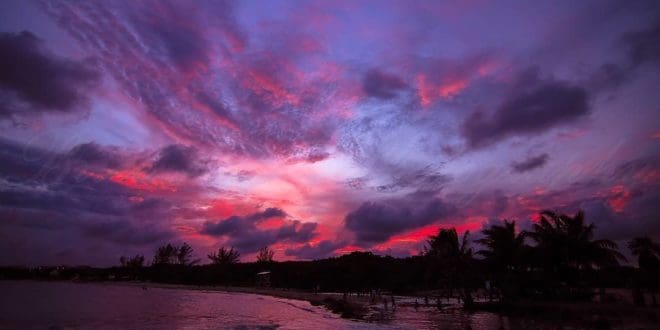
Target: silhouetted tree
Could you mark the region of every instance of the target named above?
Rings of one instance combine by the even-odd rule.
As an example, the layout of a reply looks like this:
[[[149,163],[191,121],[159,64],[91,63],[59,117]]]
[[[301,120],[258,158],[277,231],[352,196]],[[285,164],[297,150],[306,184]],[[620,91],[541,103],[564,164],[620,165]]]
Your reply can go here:
[[[156,251],[154,256],[153,265],[168,265],[176,263],[178,254],[178,248],[168,243],[167,245],[159,247]]]
[[[229,249],[222,247],[217,251],[219,252],[208,255],[207,257],[211,260],[212,264],[219,265],[224,265],[235,264],[240,261],[240,253],[232,247]]]
[[[593,239],[595,227],[593,223],[586,225],[583,211],[580,211],[573,217],[549,211],[540,212],[541,218],[533,227],[533,231],[526,234],[537,244],[534,248],[536,255],[536,259],[541,261],[541,265],[545,270],[556,272],[569,268],[583,269],[618,265],[620,260],[625,260],[624,256],[617,251],[617,244],[610,240],[603,239],[597,240]]]
[[[199,259],[191,260],[194,249],[186,243],[183,243],[180,247],[168,243],[167,245],[159,247],[155,252],[153,264],[156,265],[173,265],[173,264],[189,266],[193,265],[199,262]]]
[[[523,264],[525,252],[528,252],[528,246],[524,244],[526,235],[524,232],[516,233],[515,225],[515,221],[511,222],[504,220],[503,225],[494,225],[489,228],[482,230],[484,237],[476,241],[487,248],[476,253],[485,257],[485,260],[490,270],[496,285],[500,288],[503,298],[507,300],[513,299],[519,294],[520,288],[519,284],[517,280],[516,273]]]
[[[267,245],[259,250],[257,257],[257,262],[262,263],[268,263],[273,262],[274,252]]]
[[[201,260],[199,259],[191,260],[193,252],[194,252],[193,248],[188,244],[184,242],[180,247],[179,246],[177,251],[176,258],[177,262],[179,265],[183,265],[190,266],[196,264]]]
[[[649,291],[653,306],[657,306],[656,292],[658,287],[658,282],[657,280],[660,275],[660,244],[656,243],[649,237],[640,237],[632,239],[628,244],[630,251],[631,249],[632,254],[638,257],[638,264],[640,272],[635,281],[636,286],[633,290],[636,295],[636,304],[644,305],[644,299],[642,293],[641,295],[640,287],[646,288]]]
[[[656,270],[660,269],[660,244],[656,243],[649,237],[640,237],[632,239],[628,244],[629,250],[630,248],[632,254],[638,257],[638,264],[639,268],[647,271]]]
[[[516,233],[515,226],[515,221],[509,222],[505,219],[502,225],[494,225],[482,231],[484,237],[476,241],[480,244],[484,245],[487,249],[478,251],[477,254],[484,256],[487,262],[494,267],[496,271],[503,271],[509,269],[514,269],[521,265],[524,251],[526,247],[525,242],[526,235],[524,232]]]
[[[427,241],[428,247],[425,247],[424,255],[430,260],[432,266],[437,273],[451,292],[456,288],[461,288],[461,297],[466,305],[471,305],[473,302],[467,278],[473,259],[473,252],[469,245],[469,231],[466,231],[460,242],[455,227],[448,229],[440,229],[437,235],[430,236]]]
[[[121,256],[119,262],[120,260],[120,263],[121,267],[130,268],[139,268],[143,267],[144,261],[144,256],[140,255],[136,255],[133,257],[129,257]]]

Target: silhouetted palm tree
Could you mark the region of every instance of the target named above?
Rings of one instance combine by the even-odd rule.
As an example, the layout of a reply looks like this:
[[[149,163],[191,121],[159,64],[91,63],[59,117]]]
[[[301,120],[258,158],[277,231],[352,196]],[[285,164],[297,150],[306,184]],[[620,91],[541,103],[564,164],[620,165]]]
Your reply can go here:
[[[457,232],[455,228],[445,229],[441,228],[437,235],[430,236],[427,241],[428,247],[425,247],[424,255],[438,257],[445,259],[456,259],[456,260],[472,256],[472,250],[469,246],[469,231],[465,232],[460,243],[459,241]]]
[[[498,271],[504,271],[508,269],[515,269],[521,264],[524,251],[526,247],[525,243],[526,233],[524,232],[516,233],[515,225],[515,221],[509,222],[505,219],[502,225],[494,225],[489,228],[483,230],[484,237],[476,241],[480,244],[484,245],[487,249],[478,251],[477,254],[484,256],[487,262]]]
[[[640,237],[632,239],[628,244],[630,251],[631,249],[632,254],[638,257],[638,265],[640,269],[649,270],[655,270],[660,269],[660,244],[656,243],[649,237]]]
[[[226,265],[238,263],[240,259],[240,253],[232,247],[229,249],[222,247],[217,252],[207,256],[212,262],[212,264],[219,265]]]
[[[660,244],[656,243],[649,237],[639,237],[632,240],[627,244],[633,254],[638,257],[638,265],[641,271],[636,279],[636,284],[649,290],[653,306],[657,306],[656,292],[658,287],[657,281],[660,269]],[[638,293],[637,303],[644,305],[642,293]],[[634,290],[639,290],[639,288],[635,288]]]
[[[520,294],[520,284],[517,276],[517,272],[523,265],[525,253],[529,252],[529,247],[525,244],[526,232],[516,233],[515,221],[511,222],[504,220],[502,225],[494,225],[482,231],[484,237],[476,241],[487,248],[476,253],[485,257],[485,260],[491,271],[491,275],[490,279],[494,281],[493,285],[499,288],[504,300],[509,300],[514,299]]]
[[[424,255],[430,260],[432,266],[436,269],[438,274],[451,292],[455,288],[461,288],[461,297],[466,306],[471,305],[473,301],[466,276],[470,274],[469,269],[473,260],[473,252],[469,245],[469,231],[466,231],[460,241],[455,227],[448,229],[440,229],[437,235],[430,236],[427,241],[428,247],[425,247]]]
[[[537,259],[541,261],[543,267],[547,270],[558,271],[562,269],[576,268],[580,269],[618,265],[620,260],[625,260],[624,256],[617,251],[617,245],[613,241],[604,239],[593,240],[595,227],[593,223],[586,225],[583,211],[580,211],[573,217],[549,211],[540,212],[541,218],[533,227],[533,231],[526,234],[536,242],[535,250]]]

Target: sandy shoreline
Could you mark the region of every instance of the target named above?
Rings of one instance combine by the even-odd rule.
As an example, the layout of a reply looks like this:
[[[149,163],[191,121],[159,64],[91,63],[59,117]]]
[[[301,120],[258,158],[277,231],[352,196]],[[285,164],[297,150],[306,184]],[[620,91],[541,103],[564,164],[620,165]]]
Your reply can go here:
[[[354,319],[363,319],[367,313],[374,305],[367,296],[359,296],[351,295],[344,301],[343,294],[337,293],[315,293],[306,291],[291,289],[264,288],[248,287],[222,286],[174,284],[151,282],[143,282],[103,281],[101,282],[88,282],[104,285],[116,285],[129,286],[146,289],[151,288],[182,290],[210,291],[232,293],[238,293],[253,294],[293,300],[306,301],[315,306],[323,306],[332,312],[340,315],[345,318]]]
[[[175,289],[188,290],[225,292],[255,294],[290,299],[297,300],[310,301],[325,297],[342,298],[339,294],[328,293],[316,294],[306,291],[269,288],[241,287],[229,286],[194,285],[180,284],[174,284],[151,282],[142,282],[104,281],[102,282],[90,282],[93,283],[112,285],[120,285],[150,288]]]

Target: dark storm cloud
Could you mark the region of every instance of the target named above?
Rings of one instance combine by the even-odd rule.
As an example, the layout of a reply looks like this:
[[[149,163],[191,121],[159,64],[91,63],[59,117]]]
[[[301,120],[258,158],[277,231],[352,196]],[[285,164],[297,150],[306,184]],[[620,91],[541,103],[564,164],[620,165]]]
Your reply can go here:
[[[169,204],[162,201],[151,199],[145,199],[138,201],[131,201],[130,198],[140,193],[107,179],[91,177],[72,172],[63,174],[53,179],[48,179],[22,184],[11,185],[0,188],[1,206],[22,209],[31,209],[58,212],[64,214],[86,213],[90,214],[114,216],[127,216],[142,213],[154,215],[158,212],[162,213],[169,208]]]
[[[305,259],[312,260],[326,258],[332,256],[336,250],[348,245],[348,242],[338,241],[324,240],[314,245],[307,243],[299,247],[286,249],[285,251],[285,255],[290,256],[294,256],[299,259]]]
[[[114,169],[123,165],[121,160],[131,156],[125,155],[120,155],[118,150],[104,147],[94,144],[83,144],[73,147],[69,152],[61,153],[35,147],[11,141],[0,139],[0,177],[10,182],[19,184],[23,186],[41,186],[46,185],[53,186],[62,184],[69,185],[78,185],[87,184],[92,178],[80,172],[84,170],[95,169]],[[110,186],[117,184],[109,182]]]
[[[122,167],[122,158],[117,151],[109,148],[104,148],[93,142],[80,144],[70,150],[68,157],[72,160],[78,161],[86,165],[93,166],[97,166],[105,168],[116,169]]]
[[[5,227],[3,231],[12,232],[13,228],[35,228],[52,231],[60,230],[77,231],[87,236],[99,238],[112,243],[138,245],[150,243],[173,235],[170,231],[148,223],[154,218],[165,219],[171,209],[171,203],[158,197],[142,196],[144,192],[135,190],[98,175],[88,175],[84,173],[89,170],[102,169],[120,165],[111,161],[111,157],[126,158],[126,154],[121,157],[112,150],[93,144],[84,144],[74,147],[69,152],[61,153],[52,152],[7,141],[0,141],[0,181],[4,182],[0,189],[0,224]],[[136,226],[131,223],[138,222],[137,217],[143,225]]]
[[[6,140],[0,138],[0,176],[10,182],[16,182],[26,185],[55,184],[59,181],[74,182],[79,179],[82,183],[89,178],[79,172],[83,170],[97,170],[118,169],[126,166],[125,162],[133,156],[122,152],[118,149],[99,145],[95,143],[86,143],[75,146],[70,151],[63,153],[56,152]]]
[[[530,171],[539,168],[543,167],[547,162],[550,156],[546,153],[535,156],[532,156],[522,161],[517,162],[513,162],[511,165],[512,171],[518,173],[522,173]]]
[[[273,218],[279,218],[286,217],[286,213],[282,210],[278,208],[269,208],[262,212],[258,212],[244,216],[232,216],[216,222],[209,221],[205,222],[200,233],[211,236],[227,236],[231,245],[246,253],[256,252],[261,247],[270,245],[282,241],[297,243],[307,242],[318,234],[316,233],[317,223],[307,222],[304,223],[297,220],[287,221],[278,228],[266,229],[258,229],[257,224],[262,221]]]
[[[438,198],[430,197],[428,192],[417,192],[398,199],[392,199],[375,202],[365,202],[355,210],[347,214],[344,220],[345,227],[356,235],[358,245],[367,245],[387,241],[391,236],[430,224],[439,219],[450,216],[456,213],[455,207],[444,202]]]
[[[198,151],[194,147],[190,147],[179,145],[171,145],[162,149],[159,153],[157,158],[147,170],[149,173],[162,173],[173,172],[184,173],[191,177],[199,176],[207,171],[204,163],[198,156]]]
[[[317,223],[310,223],[312,222],[302,223],[299,221],[293,221],[278,228],[274,229],[261,230],[257,229],[244,232],[237,233],[233,236],[230,236],[229,243],[241,251],[248,253],[255,252],[262,247],[271,245],[283,241],[294,243],[301,243],[306,242],[312,239],[317,235],[316,231]]]
[[[660,59],[660,20],[653,25],[645,29],[630,32],[624,35],[622,41],[626,48],[629,57],[633,65],[636,66],[646,63],[658,62]]]
[[[272,207],[271,207],[262,212],[257,212],[248,217],[253,221],[258,221],[274,217],[282,217],[286,216],[286,213],[282,210],[278,208]]]
[[[363,91],[369,96],[382,99],[391,99],[397,96],[398,92],[407,87],[407,85],[403,80],[396,76],[374,69],[366,73],[363,80]]]
[[[0,33],[0,96],[2,100],[0,104],[0,116],[30,112],[44,112],[49,111],[68,112],[87,102],[86,94],[98,80],[99,75],[93,68],[86,63],[60,58],[50,53],[43,48],[42,41],[30,32],[24,31],[20,33]]]
[[[560,81],[541,79],[536,71],[532,69],[525,72],[518,77],[514,91],[490,114],[479,111],[472,114],[463,124],[462,131],[470,147],[477,148],[492,144],[512,136],[538,134],[557,126],[573,122],[587,115],[590,111],[589,96],[584,88]]]
[[[623,52],[623,57],[620,61],[604,63],[590,75],[586,83],[592,90],[596,92],[618,87],[633,78],[639,72],[641,67],[647,64],[660,64],[660,48],[658,40],[660,40],[660,22],[657,21],[643,29],[633,30],[623,34],[616,45],[617,49]]]
[[[0,138],[0,176],[11,182],[23,182],[28,183],[36,179],[39,175],[47,170],[50,164],[60,156],[54,153],[29,146],[20,144]]]

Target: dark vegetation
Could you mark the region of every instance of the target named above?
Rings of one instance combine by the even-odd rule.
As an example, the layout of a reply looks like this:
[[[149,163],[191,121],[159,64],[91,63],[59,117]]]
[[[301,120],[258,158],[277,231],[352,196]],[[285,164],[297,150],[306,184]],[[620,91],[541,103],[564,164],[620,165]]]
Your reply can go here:
[[[270,271],[270,286],[280,288],[335,292],[366,292],[381,290],[399,294],[429,293],[438,296],[459,297],[467,308],[473,307],[475,294],[487,295],[501,305],[523,300],[546,301],[591,301],[600,288],[631,288],[638,304],[656,304],[655,298],[650,303],[639,297],[643,293],[657,292],[660,280],[660,245],[647,237],[634,238],[627,246],[637,258],[639,268],[619,265],[625,259],[614,242],[595,238],[596,226],[586,223],[584,213],[580,212],[572,216],[543,211],[531,231],[519,231],[515,222],[506,221],[483,230],[483,236],[471,247],[469,231],[460,236],[454,228],[444,228],[427,240],[427,245],[420,255],[404,258],[376,255],[369,252],[354,252],[339,257],[310,261],[291,261],[277,262],[273,260],[273,251],[267,247],[260,249],[256,262],[240,263],[240,253],[233,248],[222,248],[208,256],[210,264],[199,265],[200,260],[192,259],[193,249],[186,243],[180,246],[168,244],[157,249],[152,262],[147,267],[143,256],[121,257],[119,267],[100,269],[87,267],[29,268],[2,268],[0,278],[72,279],[87,280],[131,280],[198,285],[251,286],[259,285],[257,273]]]

